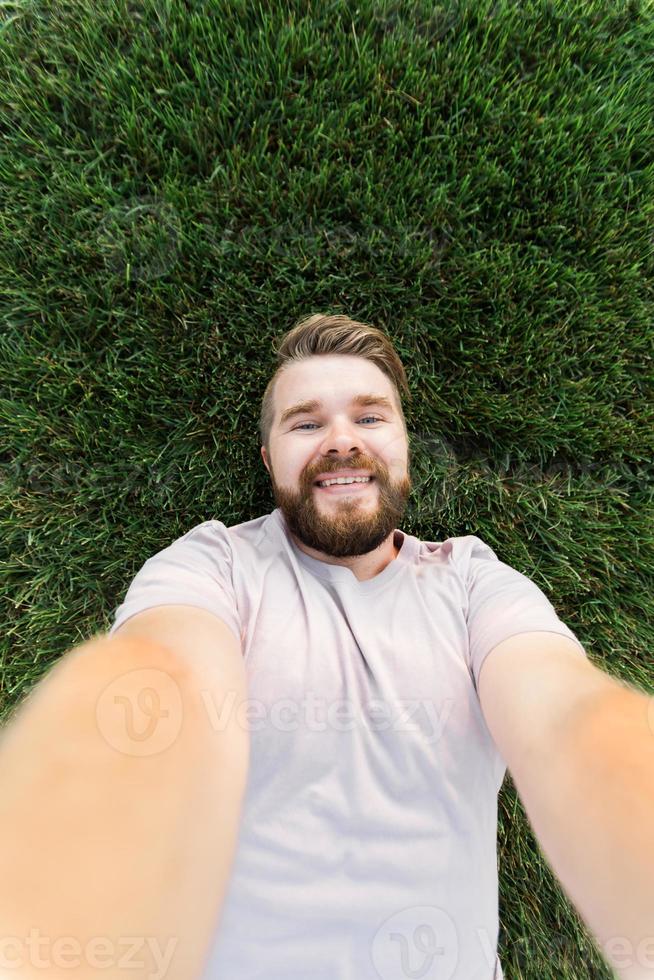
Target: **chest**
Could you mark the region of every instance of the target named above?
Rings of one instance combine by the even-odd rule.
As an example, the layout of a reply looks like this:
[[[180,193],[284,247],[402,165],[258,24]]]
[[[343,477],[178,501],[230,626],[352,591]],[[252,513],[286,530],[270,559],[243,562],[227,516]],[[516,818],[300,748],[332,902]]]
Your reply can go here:
[[[457,773],[466,748],[479,733],[479,710],[468,664],[468,643],[464,599],[456,584],[434,574],[429,580],[417,578],[406,581],[401,588],[361,596],[345,588],[311,578],[299,581],[285,570],[275,572],[275,581],[263,581],[247,609],[244,654],[248,678],[249,720],[254,758],[267,771],[281,767],[286,774],[296,770],[300,786],[312,775],[326,774],[340,764],[346,782],[349,758],[352,772],[359,763],[393,781],[398,791],[426,785],[424,777],[449,767]]]

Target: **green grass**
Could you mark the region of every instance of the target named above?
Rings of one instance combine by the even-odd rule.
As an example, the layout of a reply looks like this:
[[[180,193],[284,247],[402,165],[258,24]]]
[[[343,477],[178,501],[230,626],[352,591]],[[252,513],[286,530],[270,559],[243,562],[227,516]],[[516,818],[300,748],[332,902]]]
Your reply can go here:
[[[648,693],[654,692],[653,510],[654,172],[654,11],[651,3],[580,0],[550,2],[358,3],[279,3],[274,13],[237,0],[43,3],[0,4],[0,216],[2,565],[1,706],[4,718],[65,650],[106,627],[142,562],[199,522],[214,517],[232,525],[272,511],[274,504],[256,433],[260,400],[274,364],[272,344],[299,316],[318,311],[347,314],[386,327],[406,365],[414,400],[406,409],[414,457],[414,494],[402,528],[428,541],[475,533],[543,589],[597,664]],[[607,978],[612,976],[541,855],[509,775],[500,794],[500,954],[508,980]]]

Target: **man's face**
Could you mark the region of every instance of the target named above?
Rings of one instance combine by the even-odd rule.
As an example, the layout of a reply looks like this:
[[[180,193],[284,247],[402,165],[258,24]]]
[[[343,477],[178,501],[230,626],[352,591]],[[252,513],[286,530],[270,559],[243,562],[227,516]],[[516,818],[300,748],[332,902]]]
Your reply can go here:
[[[309,548],[333,557],[351,557],[367,554],[379,547],[400,524],[411,490],[408,441],[402,419],[396,406],[394,389],[389,379],[375,364],[361,357],[346,355],[316,355],[289,366],[278,377],[274,393],[275,411],[270,437],[270,455],[261,447],[263,461],[270,473],[275,501],[285,517],[289,530]],[[372,475],[370,482],[323,489],[315,485],[319,477],[327,477],[343,470],[363,470]],[[357,396],[371,393],[387,398],[391,404],[356,405],[352,400]],[[287,418],[283,415],[298,403],[319,400],[323,405]]]

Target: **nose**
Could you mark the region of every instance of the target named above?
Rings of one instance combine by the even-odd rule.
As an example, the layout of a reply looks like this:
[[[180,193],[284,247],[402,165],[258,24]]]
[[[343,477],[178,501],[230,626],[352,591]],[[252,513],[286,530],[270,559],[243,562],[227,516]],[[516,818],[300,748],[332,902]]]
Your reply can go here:
[[[351,455],[357,455],[360,451],[360,430],[355,433],[348,422],[335,424],[326,436],[321,447],[323,455],[330,456],[334,454],[344,457]]]

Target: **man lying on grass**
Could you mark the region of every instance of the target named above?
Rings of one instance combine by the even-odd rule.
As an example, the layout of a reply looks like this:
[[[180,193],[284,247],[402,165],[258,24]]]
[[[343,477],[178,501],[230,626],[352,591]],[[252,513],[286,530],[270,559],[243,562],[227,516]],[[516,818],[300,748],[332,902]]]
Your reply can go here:
[[[399,392],[409,393],[403,366],[385,333],[345,317],[316,316],[301,322],[285,336],[261,410],[262,459],[271,477],[276,510],[233,527],[208,519],[147,560],[131,583],[108,637],[98,636],[65,656],[6,730],[0,755],[2,923],[20,976],[59,976],[33,968],[25,936],[38,929],[51,965],[56,959],[55,936],[74,941],[79,961],[60,976],[97,976],[119,977],[121,938],[136,937],[131,977],[333,980],[436,976],[443,980],[500,979],[496,843],[497,796],[508,766],[544,854],[611,965],[627,980],[654,977],[654,720],[650,699],[597,669],[543,592],[473,534],[426,542],[399,530],[411,489],[409,441]]]

